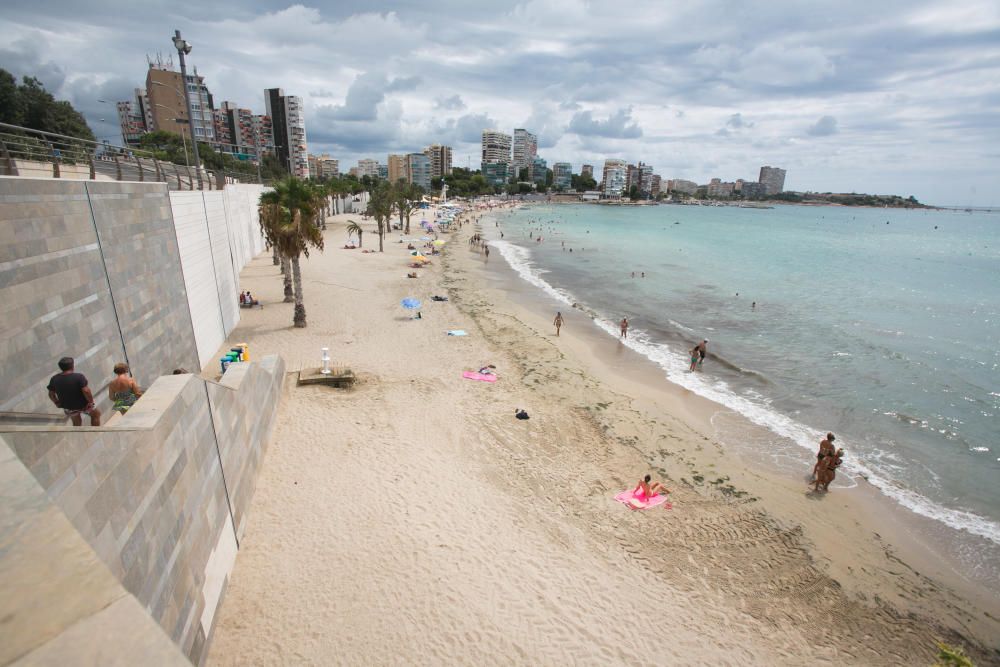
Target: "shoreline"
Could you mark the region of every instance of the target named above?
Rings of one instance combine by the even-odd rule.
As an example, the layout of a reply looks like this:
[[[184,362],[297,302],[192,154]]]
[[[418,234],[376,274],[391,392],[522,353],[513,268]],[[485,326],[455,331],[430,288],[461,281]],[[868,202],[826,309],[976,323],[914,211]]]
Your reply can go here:
[[[701,474],[708,468],[724,471],[728,482],[749,490],[780,523],[802,529],[817,555],[844,588],[860,595],[893,576],[858,577],[858,567],[889,568],[894,563],[907,568],[914,579],[889,594],[896,603],[918,612],[931,613],[934,608],[909,597],[913,590],[934,581],[943,587],[941,593],[959,608],[959,600],[972,601],[984,617],[977,633],[985,638],[1000,630],[1000,582],[989,572],[972,575],[962,569],[958,552],[948,550],[951,534],[962,532],[962,537],[994,552],[998,546],[983,537],[956,529],[904,507],[862,477],[851,476],[854,484],[845,487],[842,475],[833,484],[830,497],[804,493],[809,465],[803,465],[804,477],[773,469],[762,462],[752,448],[723,443],[715,421],[721,417],[740,430],[776,435],[729,408],[669,380],[655,361],[619,343],[594,323],[592,315],[575,305],[562,313],[568,324],[576,321],[579,340],[569,342],[567,324],[558,338],[546,336],[590,367],[596,377],[647,409],[682,416],[685,425],[716,445],[714,456],[700,457],[694,464]],[[501,255],[502,265],[492,263],[489,283],[502,285],[494,298],[541,332],[546,331],[547,312],[568,307],[526,280]],[[839,513],[816,520],[815,503],[835,502]],[[854,549],[843,549],[844,541],[858,546]],[[638,375],[639,379],[621,377],[626,374]],[[487,236],[494,227],[485,225]],[[972,613],[965,620],[975,623]]]
[[[353,665],[390,662],[495,664],[572,662],[639,663],[664,652],[663,637],[670,637],[670,654],[709,663],[798,664],[813,660],[871,664],[926,664],[933,660],[933,637],[968,646],[976,660],[996,660],[989,639],[956,599],[884,556],[859,561],[852,581],[867,590],[847,591],[810,532],[771,512],[772,499],[724,492],[721,485],[683,483],[693,469],[729,477],[735,490],[758,472],[722,470],[718,443],[687,422],[712,427],[713,413],[698,396],[658,391],[629,352],[608,360],[589,352],[574,330],[590,320],[571,312],[560,341],[551,336],[551,320],[504,296],[502,280],[483,271],[483,259],[465,243],[475,227],[467,222],[416,280],[407,280],[405,246],[390,241],[382,254],[339,250],[347,215],[328,220],[327,250],[302,261],[309,328],[291,328],[291,304],[281,304],[281,282],[268,257],[257,257],[241,275],[241,284],[267,305],[246,313],[230,339],[251,344],[251,354],[281,353],[290,369],[316,365],[320,347],[329,346],[336,365],[351,366],[359,380],[349,392],[287,383],[271,445],[266,452],[241,547],[218,618],[208,661],[217,664],[327,663],[331,654]],[[631,512],[611,497],[646,471],[663,478],[672,490],[673,509]],[[460,371],[496,363],[500,380],[492,384],[463,380]],[[423,318],[415,321],[398,306],[406,295],[424,299]],[[898,582],[884,582],[886,568],[903,569]],[[528,409],[530,421],[514,420],[514,407]],[[913,616],[893,599],[915,600]],[[663,609],[637,622],[636,609]],[[431,294],[446,294],[449,302],[429,303]],[[377,247],[377,240],[366,233],[365,248]],[[444,335],[464,327],[467,337]]]

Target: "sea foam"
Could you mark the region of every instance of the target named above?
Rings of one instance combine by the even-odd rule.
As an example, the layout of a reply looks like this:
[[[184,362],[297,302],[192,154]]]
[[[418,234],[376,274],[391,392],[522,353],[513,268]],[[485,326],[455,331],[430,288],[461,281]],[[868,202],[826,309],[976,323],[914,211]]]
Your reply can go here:
[[[689,357],[652,340],[643,331],[630,329],[630,337],[622,340],[623,344],[657,364],[664,372],[668,380],[706,398],[733,410],[752,422],[794,443],[811,454],[802,460],[804,465],[811,465],[812,455],[825,432],[801,423],[773,409],[768,400],[758,394],[753,399],[738,394],[724,381],[689,371]],[[852,483],[857,485],[857,477],[863,478],[885,495],[916,514],[938,521],[955,529],[962,530],[1000,544],[1000,524],[967,510],[944,507],[895,481],[875,464],[849,457],[844,462],[842,470],[853,478]],[[511,268],[524,280],[567,306],[576,306],[591,314],[593,323],[612,337],[619,337],[618,324],[595,313],[568,291],[551,285],[542,276],[548,272],[533,263],[530,250],[507,241],[493,240],[489,244],[497,249]]]

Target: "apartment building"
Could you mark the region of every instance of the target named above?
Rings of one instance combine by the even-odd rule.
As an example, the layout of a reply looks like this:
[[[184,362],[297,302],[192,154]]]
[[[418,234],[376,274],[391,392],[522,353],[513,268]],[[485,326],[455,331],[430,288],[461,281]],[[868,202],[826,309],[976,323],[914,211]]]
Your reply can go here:
[[[146,80],[145,97],[148,101],[146,131],[164,131],[176,134],[185,134],[190,141],[192,136],[200,142],[212,143],[216,141],[212,95],[195,67],[194,74],[189,74],[185,84],[180,73],[172,70],[170,65],[159,61],[149,63]],[[185,95],[185,87],[190,98],[191,106],[191,118],[188,117]]]
[[[562,162],[558,162],[553,165],[553,187],[560,190],[570,190],[572,186],[572,167],[570,163]]]
[[[512,136],[495,130],[484,130],[482,134],[481,147],[481,170],[487,181],[494,185],[501,185],[507,181],[511,164],[511,152]]]
[[[606,197],[613,198],[617,198],[621,196],[625,190],[628,166],[626,160],[614,159],[605,160],[603,172],[603,192]]]
[[[361,159],[357,161],[356,176],[359,178],[366,176],[373,178],[379,178],[379,165],[377,161],[373,159]]]
[[[514,130],[512,146],[512,165],[514,172],[516,178],[520,179],[520,174],[523,169],[529,169],[529,180],[535,180],[530,173],[533,159],[537,156],[537,136],[523,128],[518,128]]]
[[[767,195],[778,194],[784,191],[784,185],[786,173],[785,169],[767,166],[762,166],[760,170],[758,182],[762,184]]]
[[[400,181],[410,183],[410,174],[408,156],[405,154],[389,154],[387,165],[387,179],[390,183],[394,184]]]
[[[547,173],[548,175],[547,161],[540,157],[537,156],[533,157],[530,169],[530,180],[537,186],[545,186],[547,183]]]
[[[275,147],[275,152],[278,158],[291,174],[301,178],[309,178],[309,168],[303,104],[299,96],[285,96],[281,88],[265,89],[266,113],[271,118]]]
[[[424,149],[424,154],[431,160],[431,174],[432,178],[442,178],[452,173],[452,147],[438,144],[433,144]]]
[[[407,168],[409,176],[409,183],[421,187],[425,192],[429,192],[431,188],[431,175],[432,171],[431,160],[428,156],[423,153],[411,153],[407,155]]]

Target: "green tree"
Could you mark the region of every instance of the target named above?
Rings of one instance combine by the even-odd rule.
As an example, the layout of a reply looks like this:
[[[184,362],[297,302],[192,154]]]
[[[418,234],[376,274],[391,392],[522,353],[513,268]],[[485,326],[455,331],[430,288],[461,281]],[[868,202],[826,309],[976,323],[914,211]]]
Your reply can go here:
[[[289,177],[274,184],[273,189],[261,195],[259,205],[261,230],[268,244],[276,248],[283,259],[289,262],[295,302],[293,325],[299,328],[306,327],[306,312],[304,304],[299,257],[304,254],[308,259],[310,246],[323,251],[324,239],[318,225],[319,209],[322,205],[321,196],[313,185],[294,177]],[[287,278],[286,274],[286,301],[287,297]]]
[[[410,219],[412,214],[419,206],[423,192],[422,188],[414,184],[408,184],[402,181],[393,186],[393,192],[394,204],[398,212],[401,227],[405,224],[404,233],[408,235],[410,232]]]
[[[629,190],[629,194],[628,195],[630,200],[635,201],[641,198],[641,194],[638,185],[633,184]]]
[[[69,102],[56,100],[37,78],[24,76],[20,85],[16,84],[13,76],[5,70],[0,69],[0,119],[4,122],[42,131],[61,134],[94,142],[94,136],[81,113],[75,110]]]
[[[367,213],[375,219],[376,225],[376,230],[379,240],[379,252],[384,252],[384,237],[388,229],[388,225],[394,209],[395,201],[393,189],[388,183],[380,182],[371,192]]]
[[[346,229],[349,238],[354,235],[357,235],[358,239],[358,246],[359,248],[363,247],[363,241],[362,239],[364,231],[362,227],[357,222],[349,220]]]

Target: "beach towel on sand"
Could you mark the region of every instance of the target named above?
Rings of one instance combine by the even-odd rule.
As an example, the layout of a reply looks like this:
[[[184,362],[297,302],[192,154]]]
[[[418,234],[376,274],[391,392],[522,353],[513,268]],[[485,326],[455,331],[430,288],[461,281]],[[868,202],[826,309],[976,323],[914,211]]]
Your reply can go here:
[[[631,509],[649,509],[660,505],[664,505],[665,509],[671,509],[672,505],[667,500],[667,496],[660,494],[655,494],[648,498],[641,489],[641,488],[631,490],[623,491],[613,496],[616,500],[626,505]]]
[[[464,378],[483,381],[488,382],[496,382],[497,378],[495,375],[486,374],[482,374],[477,372],[466,371],[462,374]]]
[[[450,330],[446,332],[448,336],[465,336],[467,335],[466,331],[462,330]]]

